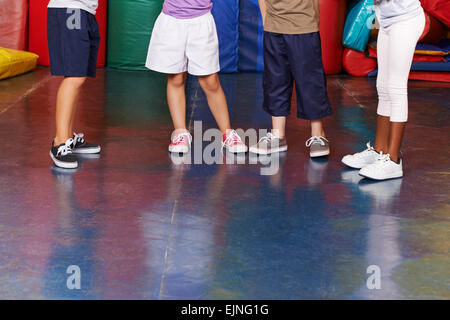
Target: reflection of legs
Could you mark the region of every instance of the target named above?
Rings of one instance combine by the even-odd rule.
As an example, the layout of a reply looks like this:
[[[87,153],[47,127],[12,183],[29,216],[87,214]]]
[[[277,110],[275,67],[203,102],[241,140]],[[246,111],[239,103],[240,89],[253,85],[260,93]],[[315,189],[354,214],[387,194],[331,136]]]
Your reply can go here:
[[[56,135],[54,143],[55,146],[63,143],[67,140],[72,137],[73,131],[73,125],[76,108],[76,101],[81,87],[87,78],[84,77],[66,77],[61,83],[57,93],[56,116]]]
[[[185,91],[186,77],[187,77],[186,73],[180,73],[178,74],[168,74],[167,91],[167,96],[169,108],[173,123],[174,127],[176,133],[186,132],[186,96]]]
[[[228,109],[226,98],[223,90],[220,83],[219,78],[217,73],[207,76],[200,76],[198,77],[200,85],[205,93],[211,111],[215,119],[220,130],[223,134],[231,128]]]

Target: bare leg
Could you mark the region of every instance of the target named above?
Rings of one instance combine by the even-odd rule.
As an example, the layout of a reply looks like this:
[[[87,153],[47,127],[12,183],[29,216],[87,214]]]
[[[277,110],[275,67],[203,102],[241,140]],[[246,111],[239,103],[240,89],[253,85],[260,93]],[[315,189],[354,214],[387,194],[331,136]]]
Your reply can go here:
[[[281,139],[285,138],[286,118],[287,117],[281,116],[279,117],[272,117],[272,122],[273,132],[272,132],[277,138]]]
[[[208,103],[211,111],[214,117],[221,132],[225,133],[232,128],[231,127],[228,109],[226,98],[222,88],[220,84],[219,78],[217,74],[206,76],[200,76],[198,77],[200,85],[205,93],[207,98]]]
[[[325,134],[323,127],[323,123],[322,120],[318,119],[320,120],[315,120],[311,121],[311,136],[319,136],[326,137]]]
[[[376,139],[374,147],[374,149],[378,152],[388,153],[389,139],[391,123],[390,121],[390,117],[389,117],[378,115],[377,118],[377,124]]]
[[[392,160],[398,163],[400,150],[403,138],[405,126],[406,126],[406,122],[391,122],[390,125],[390,132],[389,145],[388,152],[390,155],[391,160]]]
[[[169,108],[175,131],[176,132],[186,132],[186,99],[185,88],[187,73],[181,73],[179,74],[169,74],[167,84],[167,97]]]
[[[76,101],[81,87],[87,78],[84,77],[66,77],[61,83],[57,94],[56,117],[56,136],[54,140],[54,146],[64,143],[67,140],[72,137],[73,132],[72,129],[76,107]]]

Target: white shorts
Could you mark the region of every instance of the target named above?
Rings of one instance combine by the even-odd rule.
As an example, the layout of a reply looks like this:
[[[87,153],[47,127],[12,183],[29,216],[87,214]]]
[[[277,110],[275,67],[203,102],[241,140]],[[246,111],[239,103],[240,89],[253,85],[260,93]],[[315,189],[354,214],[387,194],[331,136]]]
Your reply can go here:
[[[219,54],[219,46],[217,32],[215,22],[211,12],[199,17],[190,19],[178,19],[163,13],[161,13],[155,23],[150,42],[146,64],[147,68],[158,72],[170,74],[176,74],[186,72],[197,76],[210,75],[220,71]]]

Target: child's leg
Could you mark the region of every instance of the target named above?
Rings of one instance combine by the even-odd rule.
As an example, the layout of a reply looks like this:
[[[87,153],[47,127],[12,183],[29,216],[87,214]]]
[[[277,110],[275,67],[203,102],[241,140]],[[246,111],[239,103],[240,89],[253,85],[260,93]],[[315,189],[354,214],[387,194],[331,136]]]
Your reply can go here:
[[[319,120],[315,120],[311,121],[311,136],[313,136],[326,137],[325,132],[323,126],[323,122],[320,118]]]
[[[55,146],[63,143],[73,136],[73,124],[76,107],[76,102],[80,89],[86,78],[84,77],[65,77],[59,88],[57,96],[56,113],[56,136],[54,142]]]
[[[198,77],[200,85],[205,93],[207,98],[208,103],[211,111],[216,121],[219,128],[223,134],[227,132],[226,131],[231,129],[228,108],[226,98],[222,88],[220,84],[219,78],[217,73],[211,75]]]
[[[286,119],[287,118],[283,116],[277,117],[273,116],[272,119],[272,134],[276,137],[280,139],[284,139],[285,137]]]
[[[390,64],[389,73],[389,95],[391,103],[390,132],[388,152],[393,161],[398,161],[405,125],[408,118],[408,91],[407,93],[408,78],[417,42],[424,29],[425,21],[423,14],[415,18],[392,25],[389,47]]]
[[[167,84],[167,96],[169,108],[174,127],[176,133],[186,132],[186,101],[185,88],[187,73],[180,73],[178,74],[169,74]]]
[[[391,104],[388,87],[389,75],[389,34],[387,30],[382,27],[379,32],[377,44],[378,60],[377,90],[379,99],[377,113],[377,128],[374,149],[378,152],[388,153],[388,146],[390,126]]]

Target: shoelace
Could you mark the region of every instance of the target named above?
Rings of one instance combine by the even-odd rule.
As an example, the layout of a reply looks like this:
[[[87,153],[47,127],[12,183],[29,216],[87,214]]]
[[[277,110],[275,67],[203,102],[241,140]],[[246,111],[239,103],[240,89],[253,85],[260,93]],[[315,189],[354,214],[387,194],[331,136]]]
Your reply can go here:
[[[188,132],[184,132],[179,134],[178,134],[176,138],[172,141],[175,144],[177,144],[183,141],[186,136],[191,144],[192,140],[192,137],[190,133]]]
[[[390,158],[390,154],[383,154],[381,151],[380,153],[380,157],[379,155],[378,161],[383,162],[387,162],[391,160]]]
[[[326,138],[318,136],[312,136],[311,138],[306,141],[306,147],[310,147],[311,145],[315,143],[319,143],[323,146],[325,146],[325,142],[322,140],[329,142]]]
[[[84,143],[84,134],[82,133],[74,133],[74,138],[73,136],[74,144],[75,144],[79,142],[80,143]]]
[[[242,142],[242,141],[240,137],[235,130],[231,130],[228,135],[225,141],[222,142],[222,150],[225,146],[225,145],[229,144],[233,142]]]
[[[258,141],[258,144],[262,142],[268,142],[268,143],[272,140],[276,138],[273,134],[269,132],[270,133],[265,134],[267,135],[263,137]]]
[[[75,141],[71,138],[67,140],[64,145],[63,145],[58,148],[57,155],[58,156],[60,155],[65,156],[72,153],[72,151],[71,147],[74,142]]]
[[[367,152],[372,151],[376,152],[374,148],[370,145],[370,143],[369,141],[366,145],[367,149],[366,147],[366,150],[363,151],[355,154],[354,156],[359,157],[360,157]]]

